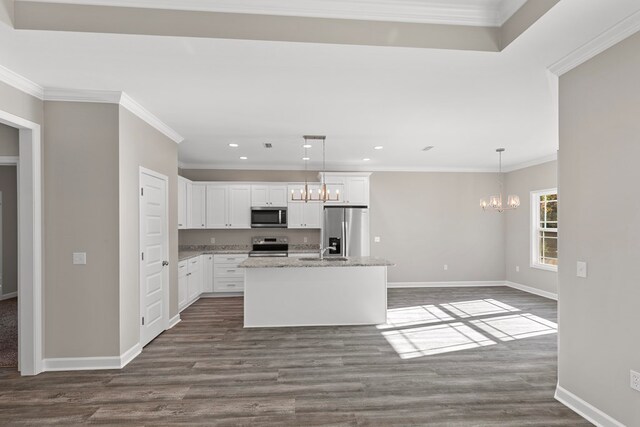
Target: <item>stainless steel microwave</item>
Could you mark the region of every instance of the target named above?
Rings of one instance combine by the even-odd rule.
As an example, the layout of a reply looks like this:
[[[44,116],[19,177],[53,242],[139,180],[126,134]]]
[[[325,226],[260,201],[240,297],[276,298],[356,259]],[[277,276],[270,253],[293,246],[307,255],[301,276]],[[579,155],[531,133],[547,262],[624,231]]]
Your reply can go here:
[[[287,228],[287,208],[259,207],[253,207],[251,210],[251,228]]]

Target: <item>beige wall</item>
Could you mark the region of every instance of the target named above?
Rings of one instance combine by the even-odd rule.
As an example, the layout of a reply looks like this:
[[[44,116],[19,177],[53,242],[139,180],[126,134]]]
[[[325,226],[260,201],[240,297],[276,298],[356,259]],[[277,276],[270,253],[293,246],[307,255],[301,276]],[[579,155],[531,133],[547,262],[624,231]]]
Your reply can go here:
[[[120,106],[119,111],[119,126],[120,149],[119,155],[120,223],[120,352],[124,352],[139,342],[140,318],[139,255],[139,167],[141,166],[169,177],[168,221],[169,232],[170,300],[170,317],[175,316],[178,312],[177,265],[178,234],[177,227],[177,144],[126,109]]]
[[[640,84],[640,34],[639,32],[564,75],[560,78],[560,116],[559,195],[561,202],[559,293],[559,385],[627,426],[640,426],[640,393],[629,388],[630,369],[640,372],[640,342],[638,338],[640,289],[640,201],[638,194],[640,147]],[[588,275],[586,279],[576,277],[576,261],[588,262]]]
[[[555,294],[557,294],[557,273],[530,267],[531,251],[531,200],[530,195],[531,191],[557,188],[557,162],[554,161],[522,169],[505,174],[505,193],[519,195],[521,202],[520,208],[506,213],[505,256],[506,280]],[[516,273],[516,266],[520,267],[520,271]]]
[[[10,113],[35,123],[42,124],[43,122],[43,101],[27,94],[17,89],[2,82],[0,82],[0,110],[6,111]]]
[[[1,295],[5,295],[17,291],[17,171],[15,166],[0,166],[0,193],[2,193],[2,228],[1,232],[2,236],[1,240],[2,246],[2,284]],[[0,136],[0,147],[4,144]]]
[[[0,123],[0,156],[18,156],[19,154],[18,129]]]
[[[44,158],[45,228],[45,266],[44,311],[45,339],[44,354],[46,358],[119,355],[119,281],[118,170],[118,105],[108,104],[64,102],[45,102],[44,140],[45,150]],[[87,252],[87,265],[72,265],[72,252]]]
[[[504,280],[504,216],[482,211],[479,206],[479,198],[495,193],[498,187],[496,175],[484,173],[376,172],[371,175],[371,255],[390,259],[398,265],[388,269],[388,280],[392,282],[492,281]],[[381,243],[373,243],[374,236],[381,237]],[[443,270],[446,263],[449,270]]]

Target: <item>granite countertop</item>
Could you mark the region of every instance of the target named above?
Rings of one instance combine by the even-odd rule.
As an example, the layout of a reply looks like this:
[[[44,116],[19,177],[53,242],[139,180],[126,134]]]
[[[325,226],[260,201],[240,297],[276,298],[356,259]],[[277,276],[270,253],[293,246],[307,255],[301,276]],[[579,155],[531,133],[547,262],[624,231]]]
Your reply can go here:
[[[179,249],[178,258],[179,262],[193,257],[205,254],[248,254],[252,248],[248,245],[194,245],[190,246],[181,246]],[[319,250],[316,245],[291,245],[290,248],[289,253],[318,253]]]
[[[346,261],[328,260],[304,260],[299,258],[281,257],[283,258],[254,257],[246,260],[239,264],[239,268],[289,268],[312,267],[366,267],[393,266],[396,264],[384,259],[375,257],[349,257]]]

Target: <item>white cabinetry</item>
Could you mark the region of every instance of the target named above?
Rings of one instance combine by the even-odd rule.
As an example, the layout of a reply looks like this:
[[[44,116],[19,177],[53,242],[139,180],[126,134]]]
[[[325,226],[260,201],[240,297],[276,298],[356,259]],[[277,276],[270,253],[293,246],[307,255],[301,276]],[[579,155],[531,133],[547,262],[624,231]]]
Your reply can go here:
[[[256,184],[251,186],[251,207],[287,207],[287,186],[282,184]]]
[[[206,228],[213,229],[235,228],[237,229],[250,228],[251,196],[251,186],[249,185],[208,184],[206,191]]]
[[[188,228],[188,186],[190,181],[185,178],[178,176],[178,229],[184,229]]]
[[[244,289],[244,270],[238,267],[239,264],[248,258],[248,255],[242,254],[216,254],[214,257],[214,292],[242,292]]]
[[[288,228],[296,229],[305,228],[321,228],[322,202],[313,202],[295,201],[289,200],[288,205]],[[301,190],[304,190],[304,185],[297,184],[288,186],[288,194],[291,194],[292,190],[295,195],[299,195]],[[320,187],[318,184],[308,185],[308,190],[314,194],[318,194]]]
[[[190,199],[188,205],[190,209],[188,228],[195,229],[205,229],[206,213],[206,185],[198,183],[191,183]]]
[[[196,256],[188,259],[188,269],[187,292],[187,298],[188,304],[190,304],[199,298],[200,294],[202,293],[203,281],[202,256]]]
[[[335,194],[336,189],[340,189],[340,200],[337,202],[329,202],[332,204],[340,204],[361,205],[368,206],[370,201],[369,195],[370,191],[369,178],[371,173],[324,173],[325,181],[332,195]]]
[[[178,263],[178,302],[179,312],[187,306],[188,299],[187,298],[188,293],[187,289],[188,277],[188,260],[185,260]]]
[[[202,293],[209,293],[213,292],[214,274],[214,259],[212,254],[203,254],[202,257],[203,281],[203,286]]]

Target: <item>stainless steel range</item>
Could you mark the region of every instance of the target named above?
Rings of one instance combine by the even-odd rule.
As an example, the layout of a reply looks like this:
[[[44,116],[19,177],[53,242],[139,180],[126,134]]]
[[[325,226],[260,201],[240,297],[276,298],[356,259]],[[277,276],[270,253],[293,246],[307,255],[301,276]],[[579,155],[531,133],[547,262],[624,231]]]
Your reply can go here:
[[[248,252],[250,257],[287,257],[289,247],[288,242],[288,238],[283,236],[284,237],[252,237],[252,251]]]

